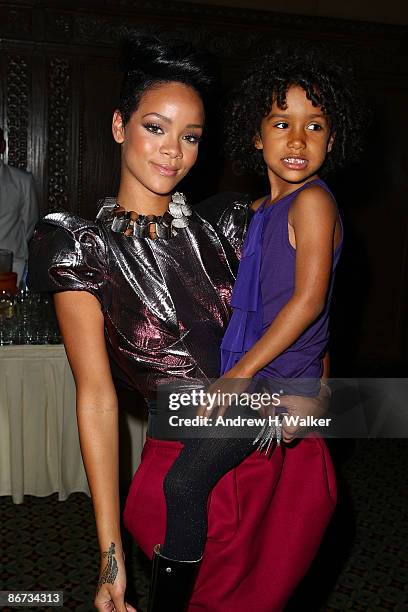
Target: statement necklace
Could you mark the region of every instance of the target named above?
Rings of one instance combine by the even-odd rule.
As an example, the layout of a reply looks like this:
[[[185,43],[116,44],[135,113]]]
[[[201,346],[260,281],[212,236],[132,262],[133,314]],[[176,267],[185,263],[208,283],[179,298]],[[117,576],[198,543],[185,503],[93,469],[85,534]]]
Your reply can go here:
[[[133,211],[127,211],[117,203],[116,199],[112,199],[108,198],[98,213],[97,218],[101,217],[103,212],[108,210],[112,213],[113,217],[111,228],[114,232],[121,233],[127,236],[133,236],[139,238],[149,238],[153,239],[162,238],[167,239],[177,235],[177,229],[186,228],[189,224],[189,218],[192,214],[192,210],[186,202],[184,194],[177,192],[173,194],[167,210],[163,215],[143,215]]]

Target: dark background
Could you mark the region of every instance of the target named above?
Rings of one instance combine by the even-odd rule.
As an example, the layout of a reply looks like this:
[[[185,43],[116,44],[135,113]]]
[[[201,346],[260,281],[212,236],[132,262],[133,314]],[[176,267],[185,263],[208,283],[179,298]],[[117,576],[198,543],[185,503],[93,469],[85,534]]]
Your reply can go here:
[[[110,126],[118,92],[117,43],[123,30],[143,27],[169,35],[182,36],[215,53],[219,59],[225,90],[237,82],[251,58],[267,50],[270,42],[279,39],[327,41],[354,59],[368,102],[374,113],[366,150],[361,162],[330,181],[345,219],[345,248],[338,274],[337,290],[334,302],[331,352],[333,375],[406,376],[408,333],[406,322],[408,310],[408,225],[405,169],[407,158],[406,114],[408,109],[406,16],[396,2],[357,2],[347,9],[341,1],[332,3],[291,0],[280,2],[225,0],[228,8],[218,6],[218,0],[204,6],[193,0],[182,2],[117,0],[51,1],[20,0],[0,3],[0,122],[4,127],[8,143],[5,161],[12,165],[30,170],[35,177],[43,213],[62,208],[92,219],[98,198],[115,193],[119,175],[119,150],[112,140]],[[235,176],[216,148],[207,149],[207,154],[184,187],[193,202],[220,190],[248,191],[258,196],[263,186],[251,177]],[[245,8],[245,5],[289,10],[288,14]],[[352,20],[321,16],[325,14],[356,18]]]
[[[338,272],[337,289],[334,301],[331,351],[333,376],[407,376],[408,348],[408,222],[405,169],[407,164],[408,54],[407,35],[408,3],[398,0],[219,0],[179,2],[172,0],[25,0],[0,2],[0,123],[4,126],[9,146],[4,161],[34,173],[43,213],[62,208],[92,219],[98,198],[115,192],[119,176],[119,151],[111,139],[110,124],[118,93],[117,43],[122,30],[143,27],[157,29],[165,35],[177,34],[211,50],[219,58],[225,89],[233,85],[244,71],[249,59],[267,50],[272,40],[280,39],[327,41],[353,59],[374,116],[363,161],[330,181],[345,220],[345,247]],[[288,612],[351,610],[406,610],[406,557],[404,537],[408,520],[406,509],[407,440],[330,440],[338,478],[339,503],[316,560],[287,608]],[[55,495],[43,499],[26,496],[24,505],[16,506],[9,497],[0,503],[0,523],[4,525],[3,588],[64,588],[69,599],[63,609],[90,610],[96,576],[97,542],[91,502],[85,495],[74,494],[62,505]],[[235,177],[215,148],[185,187],[194,202],[218,190],[250,191],[257,196],[263,185],[249,177]],[[148,571],[143,578],[139,561],[129,575],[147,593]]]

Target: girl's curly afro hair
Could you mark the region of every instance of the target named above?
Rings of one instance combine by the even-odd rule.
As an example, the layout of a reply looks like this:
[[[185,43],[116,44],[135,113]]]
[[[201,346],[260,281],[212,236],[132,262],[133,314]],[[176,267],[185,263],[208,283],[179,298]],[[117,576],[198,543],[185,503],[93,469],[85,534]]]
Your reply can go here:
[[[344,60],[340,63],[334,59],[331,51],[324,46],[318,47],[305,44],[299,47],[282,43],[269,54],[256,60],[252,69],[236,90],[227,109],[226,149],[237,171],[250,171],[265,175],[266,168],[261,151],[254,147],[254,137],[260,132],[261,122],[270,112],[274,101],[282,109],[286,109],[286,94],[289,87],[295,85],[302,87],[314,106],[320,107],[329,121],[331,132],[335,134],[335,141],[331,152],[327,157],[321,172],[326,174],[343,165],[358,159],[362,149],[362,135],[367,116],[362,99],[351,69]]]

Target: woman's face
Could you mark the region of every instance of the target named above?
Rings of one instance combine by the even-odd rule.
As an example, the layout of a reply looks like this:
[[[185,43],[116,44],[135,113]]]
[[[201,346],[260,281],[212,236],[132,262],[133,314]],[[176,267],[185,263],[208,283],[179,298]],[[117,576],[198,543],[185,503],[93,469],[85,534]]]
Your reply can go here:
[[[202,100],[195,90],[188,86],[177,82],[171,82],[154,86],[144,93],[137,108],[132,115],[128,123],[124,127],[119,110],[114,113],[112,128],[114,139],[122,145],[122,180],[130,181],[137,190],[141,188],[152,194],[162,195],[169,194],[180,181],[189,171],[196,161],[198,153],[198,146],[204,126],[204,110]]]

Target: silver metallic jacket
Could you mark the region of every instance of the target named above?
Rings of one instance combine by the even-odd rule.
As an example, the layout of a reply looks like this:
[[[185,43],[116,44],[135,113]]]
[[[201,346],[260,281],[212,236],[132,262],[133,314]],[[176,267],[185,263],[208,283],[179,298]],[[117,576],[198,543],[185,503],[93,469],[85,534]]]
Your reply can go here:
[[[112,214],[107,210],[94,223],[64,212],[49,214],[38,223],[30,248],[28,285],[32,290],[55,292],[69,290],[90,292],[99,300],[104,315],[106,342],[113,376],[126,386],[139,391],[147,398],[154,397],[156,387],[161,381],[182,378],[211,378],[219,375],[219,346],[230,315],[230,299],[238,263],[239,252],[247,227],[249,215],[249,198],[236,194],[223,194],[207,200],[198,207],[203,215],[207,206],[214,211],[215,228],[195,212],[190,218],[189,226],[179,231],[177,236],[166,239],[137,238],[112,231]]]

